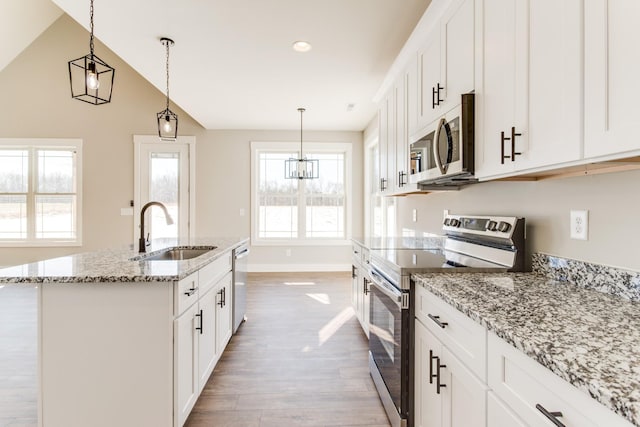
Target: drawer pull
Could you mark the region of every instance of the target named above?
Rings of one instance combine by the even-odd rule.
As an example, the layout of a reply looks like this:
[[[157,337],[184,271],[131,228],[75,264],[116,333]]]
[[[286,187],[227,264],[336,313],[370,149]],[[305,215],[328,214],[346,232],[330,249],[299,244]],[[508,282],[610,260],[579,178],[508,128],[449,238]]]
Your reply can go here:
[[[433,355],[433,350],[429,350],[429,383],[432,384],[433,382],[433,378],[435,378],[438,376],[435,374],[433,374],[433,361],[434,359],[438,359],[438,357]]]
[[[199,326],[194,329],[198,331],[199,331],[201,335],[202,333],[203,335],[203,310],[201,310],[200,309],[199,314],[194,315],[199,318]]]
[[[192,296],[196,291],[196,288],[192,287],[193,288],[189,288],[185,293],[184,291],[184,295],[188,296]]]
[[[437,361],[436,382],[436,390],[437,394],[440,394],[440,389],[446,387],[446,385],[441,383],[441,373],[440,369],[442,368],[446,368],[446,365],[442,364],[441,366],[440,362],[440,358],[436,357]]]
[[[563,423],[558,420],[557,417],[561,417],[563,416],[562,412],[550,412],[543,407],[542,405],[538,404],[536,404],[536,409],[537,409],[556,426],[559,427],[567,427]]]
[[[439,320],[440,318],[440,316],[436,316],[429,314],[428,313],[428,317],[432,320],[440,327],[444,329],[448,324],[447,322],[443,322]]]

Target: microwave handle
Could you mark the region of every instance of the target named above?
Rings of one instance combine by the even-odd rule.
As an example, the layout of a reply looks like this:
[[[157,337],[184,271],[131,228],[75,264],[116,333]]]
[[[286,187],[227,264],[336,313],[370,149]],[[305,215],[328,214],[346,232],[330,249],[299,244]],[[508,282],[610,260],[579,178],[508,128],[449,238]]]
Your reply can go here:
[[[435,134],[434,139],[432,145],[432,149],[435,162],[442,175],[446,174],[446,167],[442,164],[442,160],[439,151],[439,143],[438,143],[440,135],[441,130],[446,122],[444,117],[439,120],[437,125]]]

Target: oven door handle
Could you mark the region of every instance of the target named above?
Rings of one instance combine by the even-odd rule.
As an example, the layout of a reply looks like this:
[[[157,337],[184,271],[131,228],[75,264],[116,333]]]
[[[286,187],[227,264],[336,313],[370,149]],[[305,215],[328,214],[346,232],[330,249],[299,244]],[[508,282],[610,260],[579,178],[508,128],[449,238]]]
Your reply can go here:
[[[387,281],[374,271],[371,269],[371,284],[378,289],[388,297],[392,299],[397,305],[401,305],[402,299],[402,292],[390,284],[384,283]]]

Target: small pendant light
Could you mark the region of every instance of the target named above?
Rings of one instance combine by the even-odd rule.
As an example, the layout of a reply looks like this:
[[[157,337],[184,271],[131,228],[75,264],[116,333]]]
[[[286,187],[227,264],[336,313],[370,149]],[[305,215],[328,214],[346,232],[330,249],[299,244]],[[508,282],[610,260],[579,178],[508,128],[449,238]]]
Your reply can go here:
[[[303,154],[302,144],[303,140],[303,123],[302,118],[305,108],[298,108],[300,115],[300,158],[291,158],[285,161],[285,179],[315,179],[319,177],[319,161],[315,159],[308,160]]]
[[[178,126],[178,116],[169,109],[169,104],[170,100],[169,93],[169,48],[174,45],[174,40],[164,37],[161,38],[161,42],[166,48],[166,109],[158,113],[157,112],[158,133],[161,139],[167,139],[174,140],[177,138]]]
[[[115,70],[94,54],[94,11],[93,0],[90,0],[90,53],[84,56],[68,62],[69,74],[72,98],[92,104],[99,105],[109,103],[111,99]]]

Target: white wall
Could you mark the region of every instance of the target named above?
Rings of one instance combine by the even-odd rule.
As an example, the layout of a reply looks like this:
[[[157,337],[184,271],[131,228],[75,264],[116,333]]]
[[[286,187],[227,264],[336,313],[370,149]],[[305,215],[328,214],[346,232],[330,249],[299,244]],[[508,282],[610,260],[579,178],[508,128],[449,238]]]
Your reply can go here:
[[[156,134],[156,113],[164,108],[165,96],[97,40],[96,53],[116,70],[112,103],[95,107],[70,98],[67,62],[88,52],[88,33],[67,15],[63,15],[10,64],[0,72],[0,138],[39,137],[70,137],[83,139],[84,162],[83,177],[83,246],[71,248],[0,248],[0,266],[14,265],[73,253],[123,245],[131,243],[133,216],[120,216],[120,208],[127,207],[133,196],[133,135]],[[299,141],[299,131],[207,131],[182,110],[171,105],[180,118],[180,134],[196,136],[196,228],[198,236],[250,236],[250,205],[250,157],[249,144],[251,140],[276,141]],[[350,264],[350,252],[348,247],[294,249],[289,260],[283,257],[284,250],[253,249],[251,264],[278,264],[273,269],[289,269],[292,263],[307,264]],[[309,140],[353,143],[354,234],[362,234],[362,132],[320,132],[306,131]],[[239,217],[239,208],[246,209],[246,217]]]
[[[447,209],[456,214],[495,214],[525,216],[527,225],[528,252],[539,252],[596,263],[640,271],[640,257],[638,249],[640,238],[640,193],[637,186],[640,181],[640,170],[607,174],[530,182],[490,182],[469,186],[457,192],[435,193],[397,198],[399,234],[404,229],[441,234],[443,210]],[[589,241],[573,240],[569,238],[569,217],[571,209],[589,210]],[[412,222],[412,209],[418,210],[418,222]]]

